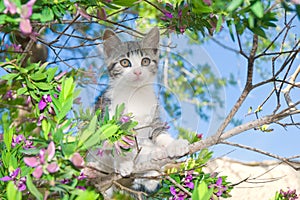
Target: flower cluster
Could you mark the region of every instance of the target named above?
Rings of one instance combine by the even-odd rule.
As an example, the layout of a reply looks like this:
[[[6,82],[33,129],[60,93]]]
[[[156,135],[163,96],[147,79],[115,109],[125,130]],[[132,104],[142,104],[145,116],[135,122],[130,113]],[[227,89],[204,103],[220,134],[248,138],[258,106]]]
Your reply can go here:
[[[24,149],[36,148],[35,147],[34,145],[33,147],[33,141],[29,139],[32,139],[32,136],[28,136],[30,137],[27,139],[23,136],[25,135],[20,134],[18,135],[14,135],[12,139],[12,147],[16,147],[16,145],[23,143],[24,143],[23,148]]]
[[[39,115],[41,116],[39,116],[37,125],[39,126],[41,125],[41,121],[45,118],[45,114],[43,113],[47,107],[48,107],[48,110],[47,110],[49,114],[55,115],[54,107],[53,106],[52,99],[50,95],[51,94],[46,94],[48,95],[43,95],[41,99],[38,104],[38,108],[42,114]]]
[[[295,189],[293,190],[288,189],[288,191],[286,191],[286,192],[281,189],[279,195],[282,200],[294,200],[298,199],[298,194],[297,196],[296,191]]]
[[[194,185],[193,180],[194,179],[193,174],[194,171],[192,170],[186,172],[184,177],[181,181],[181,185],[189,191],[194,189]],[[177,188],[174,186],[170,186],[170,192],[172,195],[172,197],[170,197],[170,200],[183,200],[188,198],[188,194],[178,188]]]
[[[5,176],[1,178],[0,177],[0,181],[4,181],[5,182],[10,181],[14,181],[14,183],[18,189],[19,191],[23,191],[26,190],[26,177],[21,177],[21,172],[20,168],[17,168],[17,169],[12,172],[11,172],[9,176]]]
[[[19,26],[20,29],[23,34],[28,35],[32,33],[32,27],[30,22],[30,18],[32,14],[32,8],[36,0],[31,0],[29,1],[25,4],[21,6],[21,9],[18,9],[16,5],[13,1],[9,0],[4,0],[4,4],[6,8],[4,11],[4,13],[9,13],[13,15],[17,13],[20,14],[20,18],[21,18]]]
[[[53,141],[51,141],[48,146],[47,149],[41,149],[37,157],[24,157],[24,163],[31,167],[34,167],[35,169],[32,174],[35,178],[39,179],[43,174],[45,172],[54,173],[58,171],[59,170],[59,166],[58,165],[55,161],[51,162],[53,159],[55,155],[55,145]]]
[[[127,151],[129,150],[136,144],[134,136],[128,135],[124,135],[126,136],[121,136],[121,138],[113,143],[114,150],[115,150],[118,155],[120,155],[124,152],[122,151]],[[105,140],[102,145],[102,147],[98,149],[97,156],[98,154],[101,158],[102,157],[105,150],[110,149],[111,149],[112,144],[111,143],[109,140]]]
[[[223,181],[222,177],[218,177],[218,178],[215,184],[212,184],[208,186],[209,188],[214,187],[214,193],[217,197],[221,197],[223,193],[225,193],[227,189],[227,187],[222,184],[223,182]],[[212,200],[214,199],[212,198],[211,198]]]
[[[187,26],[187,22],[188,18],[187,18],[190,14],[188,6],[188,4],[186,4],[174,7],[172,4],[168,3],[167,2],[164,12],[164,16],[160,19],[166,22],[168,26],[168,29],[175,31],[179,31],[182,35],[186,30]]]

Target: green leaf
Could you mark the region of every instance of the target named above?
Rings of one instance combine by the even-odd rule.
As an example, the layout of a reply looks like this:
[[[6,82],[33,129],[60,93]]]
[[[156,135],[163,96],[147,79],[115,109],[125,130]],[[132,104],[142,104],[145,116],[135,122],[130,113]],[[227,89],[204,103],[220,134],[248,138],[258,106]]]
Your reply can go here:
[[[215,30],[217,34],[219,32],[222,26],[223,21],[223,17],[220,13],[220,15],[218,15],[218,18],[216,28]]]
[[[138,0],[114,0],[113,3],[120,6],[130,7],[134,5],[134,3]]]
[[[71,97],[65,102],[64,103],[64,104],[59,112],[58,114],[57,112],[57,120],[59,121],[63,119],[65,116],[66,118],[66,116],[71,109],[73,104],[73,98]]]
[[[15,73],[9,73],[4,75],[0,78],[2,79],[5,80],[9,80],[7,81],[12,80],[15,78],[19,76],[19,74]]]
[[[40,81],[46,79],[47,77],[44,73],[40,73],[38,72],[36,73],[35,73],[31,75],[30,76],[31,79],[35,81]]]
[[[119,130],[119,126],[115,125],[116,124],[111,124],[110,126],[106,128],[102,131],[101,130],[102,134],[100,136],[100,140],[104,140],[112,136]]]
[[[39,153],[40,151],[40,149],[36,148],[25,149],[21,148],[20,150],[19,148],[19,152],[27,155],[35,155]]]
[[[213,12],[213,11],[212,7],[205,4],[204,3],[203,1],[196,0],[192,0],[191,2],[193,6],[194,10],[193,8],[193,12],[198,13],[208,13]]]
[[[72,95],[74,90],[74,82],[72,77],[65,79],[64,80],[62,84],[62,88],[61,93],[59,97],[59,99],[61,103],[68,98],[68,96]]]
[[[45,120],[42,120],[42,124],[41,122],[42,125],[43,135],[46,141],[47,139],[48,141],[48,136],[51,128],[51,124],[47,122],[49,121]]]
[[[8,114],[7,112],[2,115],[2,125],[4,133],[3,138],[7,151],[10,151],[11,150],[11,146],[13,135],[13,129],[9,128],[9,123]]]
[[[28,91],[26,87],[21,87],[23,88],[19,88],[17,91],[17,95],[19,96],[27,92]]]
[[[254,19],[253,15],[250,14],[248,18],[249,27],[252,28],[254,28]]]
[[[123,103],[121,104],[116,106],[115,115],[113,117],[114,120],[118,120],[123,112],[125,108],[125,104]]]
[[[80,190],[76,190],[76,192],[78,195],[78,197],[74,200],[79,200],[94,199],[98,199],[99,195],[99,193],[98,195],[95,191],[85,190],[86,191]]]
[[[26,177],[26,184],[28,189],[30,193],[36,197],[36,199],[41,200],[43,199],[43,196],[35,186],[32,181],[31,176],[29,173]]]
[[[203,181],[199,184],[200,183],[196,183],[195,189],[196,188],[193,192],[192,196],[192,200],[209,200],[211,197],[213,193],[213,189],[214,189],[213,187],[208,190],[208,188],[207,184]]]
[[[50,68],[46,71],[47,75],[47,82],[49,82],[53,79],[58,68],[59,67],[53,67],[55,68]]]
[[[262,18],[264,15],[264,10],[262,2],[259,0],[257,0],[250,8],[251,10],[255,15],[256,16],[259,18]]]
[[[27,87],[31,89],[36,89],[36,86],[31,83],[27,78],[25,78]]]
[[[82,149],[89,149],[93,146],[100,142],[101,140],[100,141],[100,136],[102,132],[101,133],[101,129],[100,129],[90,136],[81,148]]]
[[[16,187],[13,182],[14,181],[10,181],[7,186],[7,200],[21,200],[22,198],[22,194]]]
[[[33,20],[40,20],[42,18],[42,14],[40,13],[33,13],[30,18]]]
[[[63,153],[65,156],[66,157],[68,157],[72,155],[76,150],[77,146],[77,142],[73,142],[71,143],[62,143],[61,145]]]
[[[231,2],[229,6],[228,5],[227,11],[230,12],[235,11],[243,2],[243,0],[234,0],[232,1]]]
[[[45,22],[50,21],[54,19],[54,15],[52,10],[48,7],[45,7],[42,11],[42,15],[40,19],[41,22]]]
[[[79,143],[78,145],[80,146],[95,132],[97,124],[97,116],[95,115],[92,119],[87,129],[84,130],[82,134],[81,134],[79,139]]]
[[[266,38],[266,35],[263,29],[257,26],[252,29],[251,30],[252,32],[262,37]]]
[[[48,90],[52,89],[53,86],[50,84],[42,82],[34,82],[34,83],[39,89],[44,90]]]

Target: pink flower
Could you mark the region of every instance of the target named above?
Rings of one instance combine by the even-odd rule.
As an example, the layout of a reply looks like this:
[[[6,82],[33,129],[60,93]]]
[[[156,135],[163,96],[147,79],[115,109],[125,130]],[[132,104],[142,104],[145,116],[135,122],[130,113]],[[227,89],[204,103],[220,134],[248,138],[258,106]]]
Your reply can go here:
[[[21,14],[20,12],[21,18],[28,19],[31,17],[32,13],[32,8],[36,0],[31,0],[28,2],[26,3],[28,4],[22,5],[21,10]]]
[[[19,26],[20,29],[22,33],[26,35],[31,33],[32,31],[32,27],[29,19],[27,19],[21,18],[21,20]]]
[[[9,11],[11,14],[15,14],[17,13],[17,9],[16,5],[12,2],[10,1],[12,0],[4,0],[4,4],[6,8],[4,11],[4,12],[6,15]]]
[[[77,13],[80,14],[80,15],[88,20],[92,19],[91,18],[89,14],[82,8],[79,6],[78,5],[76,2],[75,6],[77,9]]]
[[[77,153],[74,153],[71,159],[71,161],[74,165],[75,166],[79,168],[85,167],[84,166],[85,163],[84,160],[80,154],[76,152]]]
[[[101,9],[97,10],[97,17],[102,20],[106,20],[107,17],[106,12],[104,8],[99,8]]]
[[[32,32],[32,27],[29,18],[31,17],[32,13],[32,8],[36,0],[30,0],[24,5],[22,5],[21,10],[20,17],[21,15],[21,20],[19,26],[20,29],[22,33],[26,35],[30,35]]]
[[[43,166],[45,166],[46,170],[50,173],[54,173],[58,171],[59,169],[59,167],[57,163],[55,162],[51,162],[49,165],[48,162],[50,162],[54,158],[55,152],[55,145],[53,141],[51,141],[48,146],[46,150],[45,149],[41,149],[39,155],[36,157],[24,157],[24,160],[25,164],[31,167],[35,167],[35,169],[33,172],[33,176],[38,179],[42,176],[43,172]]]

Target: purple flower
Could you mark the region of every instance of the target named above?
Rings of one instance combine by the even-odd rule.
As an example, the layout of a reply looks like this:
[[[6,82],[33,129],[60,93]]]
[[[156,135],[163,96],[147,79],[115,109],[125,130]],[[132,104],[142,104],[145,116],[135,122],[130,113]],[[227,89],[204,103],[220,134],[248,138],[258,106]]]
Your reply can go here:
[[[35,167],[35,169],[33,172],[33,176],[38,179],[42,176],[43,172],[43,166],[45,166],[46,170],[50,173],[54,173],[58,171],[59,169],[59,167],[57,163],[55,162],[47,163],[50,162],[54,158],[55,152],[55,145],[53,141],[51,141],[48,146],[46,150],[45,149],[41,149],[39,155],[36,157],[24,157],[24,163],[31,167]]]
[[[182,12],[181,8],[178,12],[178,17],[180,18],[182,16]]]
[[[41,123],[44,118],[46,118],[44,114],[43,113],[41,114],[40,115],[37,121],[37,126],[41,126]]]
[[[71,182],[71,180],[69,179],[64,179],[60,181],[60,183],[65,184],[67,184]]]
[[[173,17],[172,13],[168,12],[166,12],[164,13],[166,17],[172,19]]]
[[[4,0],[4,4],[6,8],[4,11],[5,15],[6,14],[9,12],[12,14],[16,14],[17,12],[17,8],[15,4],[9,0]]]
[[[19,179],[19,183],[18,181],[17,185],[19,191],[23,191],[26,190],[26,177],[22,177]]]
[[[44,110],[47,105],[46,101],[42,98],[38,104],[38,107],[40,111]]]
[[[295,190],[290,190],[289,187],[287,192],[286,190],[286,192],[281,189],[280,191],[280,195],[284,198],[283,199],[291,200],[295,200],[298,199],[298,195],[296,194],[296,190],[294,189]]]
[[[129,117],[131,116],[124,115],[120,118],[120,122],[124,124],[125,123],[129,122],[131,118]]]
[[[83,180],[87,178],[87,176],[82,172],[80,172],[80,175],[76,178],[79,180]]]
[[[80,168],[84,167],[85,162],[84,161],[84,160],[80,154],[76,152],[75,152],[71,158],[72,159],[70,159],[72,163],[73,163],[75,167]]]
[[[217,197],[220,197],[227,189],[226,187],[222,185],[223,181],[222,177],[218,177],[217,182],[216,180],[216,184],[214,184],[214,187],[218,189],[217,193],[215,193]]]
[[[183,34],[184,33],[186,29],[184,27],[180,27],[180,33]]]
[[[87,189],[83,186],[76,186],[76,188],[81,190],[85,190]]]
[[[10,100],[15,98],[13,98],[13,94],[12,90],[8,90],[4,96],[3,97],[4,100]]]
[[[168,7],[172,9],[173,9],[173,5],[169,3],[166,3],[166,7]]]
[[[132,146],[135,145],[135,139],[131,136],[122,136],[121,139],[128,144]]]
[[[14,181],[14,183],[17,187],[19,191],[23,191],[26,190],[26,177],[19,177],[21,176],[21,172],[20,168],[18,168],[12,172],[11,173],[9,176],[5,176],[1,178],[0,177],[0,181],[4,181],[5,182],[10,181]]]
[[[212,4],[212,0],[203,0],[203,1],[206,5],[211,6]]]
[[[118,155],[121,155],[122,151],[122,150],[118,142],[115,142],[114,145],[116,151]]]
[[[14,147],[18,144],[19,144],[24,141],[25,141],[25,139],[24,135],[20,134],[21,135],[14,135],[12,139],[12,145],[11,143],[12,147]]]
[[[50,94],[46,95],[43,95],[41,99],[38,104],[38,107],[40,111],[42,111],[47,107],[48,103],[51,103],[52,102],[52,98],[51,98]]]
[[[105,140],[102,145],[102,148],[99,148],[97,154],[95,155],[100,155],[98,156],[102,157],[104,152],[107,147],[108,147],[109,143],[107,140]]]
[[[170,189],[171,194],[174,196],[177,194],[176,189],[174,186],[171,186]]]

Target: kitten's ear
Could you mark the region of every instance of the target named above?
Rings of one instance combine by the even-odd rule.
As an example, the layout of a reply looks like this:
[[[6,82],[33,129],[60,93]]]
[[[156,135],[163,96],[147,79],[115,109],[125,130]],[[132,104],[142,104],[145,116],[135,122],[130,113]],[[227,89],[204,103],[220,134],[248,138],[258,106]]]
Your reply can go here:
[[[147,49],[148,48],[157,49],[159,48],[159,44],[160,36],[158,27],[153,27],[155,28],[152,28],[144,38],[143,37],[142,44],[143,48]]]
[[[104,44],[104,50],[106,57],[110,57],[114,50],[120,46],[122,42],[116,34],[111,29],[107,29],[104,31],[103,38],[103,42],[104,40],[103,46]]]

